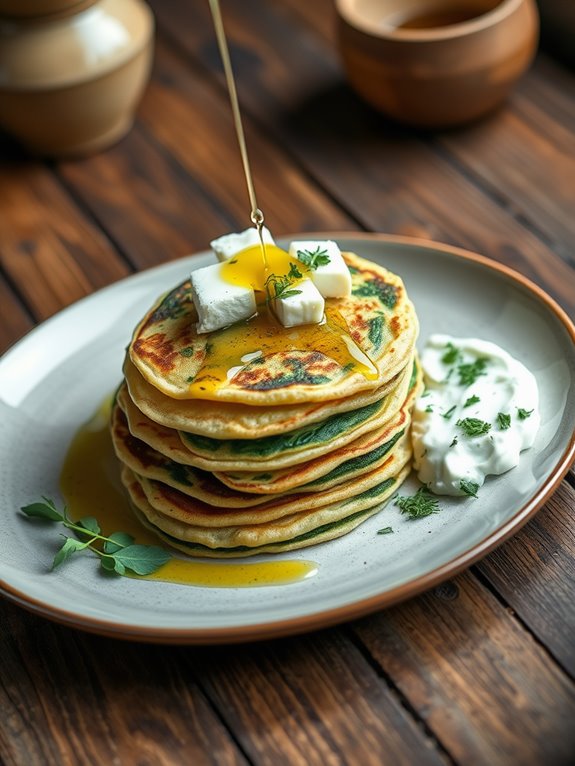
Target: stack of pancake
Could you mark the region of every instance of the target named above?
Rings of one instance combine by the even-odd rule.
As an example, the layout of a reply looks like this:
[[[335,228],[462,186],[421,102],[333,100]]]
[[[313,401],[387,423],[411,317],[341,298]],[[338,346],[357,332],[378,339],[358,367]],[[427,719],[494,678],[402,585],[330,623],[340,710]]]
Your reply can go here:
[[[344,535],[380,509],[384,501],[395,493],[410,469],[411,449],[409,430],[412,405],[422,386],[414,351],[419,323],[400,279],[383,268],[349,253],[343,254],[352,275],[352,296],[326,300],[326,326],[279,328],[262,309],[262,317],[207,334],[195,333],[196,316],[187,280],[158,301],[135,330],[124,364],[124,380],[116,396],[111,425],[115,451],[122,464],[122,477],[137,516],[167,543],[193,556],[232,557],[298,549]],[[321,350],[310,345],[311,338],[322,337]]]

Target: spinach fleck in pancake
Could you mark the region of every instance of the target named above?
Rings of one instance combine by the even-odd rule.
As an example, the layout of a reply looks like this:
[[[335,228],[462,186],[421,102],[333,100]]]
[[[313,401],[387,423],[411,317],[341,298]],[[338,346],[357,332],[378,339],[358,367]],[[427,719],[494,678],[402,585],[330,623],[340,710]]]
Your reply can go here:
[[[330,299],[326,306],[326,322],[324,326],[305,326],[293,328],[289,332],[269,323],[263,307],[255,318],[208,334],[197,334],[195,328],[197,318],[191,297],[191,285],[188,280],[163,297],[144,318],[136,329],[129,348],[130,359],[147,381],[164,394],[179,399],[195,398],[268,407],[283,404],[319,402],[346,398],[360,391],[369,391],[383,386],[403,369],[412,353],[418,329],[417,319],[400,278],[380,266],[347,252],[344,256],[352,275],[352,294],[349,298]]]
[[[227,472],[214,471],[214,476],[231,489],[258,494],[283,493],[301,489],[305,487],[307,492],[324,490],[340,482],[374,469],[384,461],[386,449],[385,445],[400,432],[407,431],[411,420],[411,412],[415,399],[422,389],[422,375],[420,371],[417,378],[399,412],[391,419],[378,428],[359,437],[351,442],[323,455],[296,465],[274,471],[254,472],[241,471]]]
[[[410,457],[409,435],[403,430],[397,432],[378,447],[376,460],[362,464],[360,472],[352,468],[359,459],[349,460],[349,470],[334,471],[336,481],[326,481],[319,487],[324,491],[311,491],[304,485],[288,493],[271,495],[259,495],[231,490],[210,474],[169,460],[130,434],[122,411],[117,406],[113,413],[112,433],[115,450],[122,463],[138,477],[152,505],[170,515],[166,505],[157,505],[176,497],[176,508],[179,495],[186,496],[184,519],[194,512],[194,523],[216,526],[253,522],[272,519],[291,512],[305,510],[343,499],[375,484],[399,470]],[[154,494],[160,499],[154,503]]]
[[[163,454],[177,462],[210,471],[271,471],[302,463],[336,450],[365,433],[375,430],[394,417],[404,401],[410,378],[411,369],[401,377],[395,389],[380,401],[365,406],[359,410],[333,415],[322,423],[316,424],[282,435],[261,439],[229,441],[225,440],[218,441],[178,432],[156,423],[140,412],[127,393],[126,386],[122,385],[117,395],[117,402],[126,415],[131,433]],[[195,439],[196,450],[192,451],[188,443],[191,438]],[[200,453],[198,447],[207,446],[213,449],[205,449]]]

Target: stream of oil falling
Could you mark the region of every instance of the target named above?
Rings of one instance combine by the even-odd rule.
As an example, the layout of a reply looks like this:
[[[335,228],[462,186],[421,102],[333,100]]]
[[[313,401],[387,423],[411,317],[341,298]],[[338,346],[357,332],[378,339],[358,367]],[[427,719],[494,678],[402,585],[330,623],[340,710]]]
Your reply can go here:
[[[72,518],[77,520],[85,516],[96,516],[105,536],[116,530],[127,532],[142,544],[161,544],[157,537],[138,522],[131,510],[119,477],[119,464],[113,449],[109,428],[111,399],[107,399],[88,422],[81,427],[72,441],[63,466],[60,478],[60,488]],[[314,562],[302,560],[282,560],[254,563],[226,563],[199,561],[174,557],[156,572],[141,579],[169,582],[192,586],[231,588],[281,585],[299,582],[317,573],[317,566]]]
[[[219,0],[210,0],[210,7],[219,49],[222,60],[231,107],[233,120],[239,146],[251,209],[250,218],[257,230],[259,236],[262,256],[264,265],[264,271],[267,276],[270,272],[266,254],[266,247],[263,236],[264,214],[258,206],[245,138],[237,94],[235,79],[232,67],[222,18],[219,4]]]

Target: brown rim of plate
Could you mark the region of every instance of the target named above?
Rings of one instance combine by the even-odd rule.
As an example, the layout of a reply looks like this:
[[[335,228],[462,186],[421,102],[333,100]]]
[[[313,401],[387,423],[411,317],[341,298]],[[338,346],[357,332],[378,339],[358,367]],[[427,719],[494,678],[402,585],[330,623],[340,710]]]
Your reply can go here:
[[[464,570],[507,540],[529,521],[554,492],[569,469],[575,457],[575,431],[562,456],[539,491],[508,520],[475,546],[424,575],[382,593],[345,605],[303,616],[255,624],[220,628],[159,628],[139,626],[123,626],[103,620],[85,618],[63,609],[47,608],[43,602],[26,595],[0,581],[4,595],[10,600],[31,612],[63,625],[112,638],[153,643],[198,645],[205,644],[228,644],[285,637],[328,627],[358,618],[399,603],[437,585]],[[544,290],[518,272],[486,257],[461,248],[420,238],[356,232],[297,232],[298,238],[352,239],[417,246],[439,251],[476,263],[505,276],[537,297],[562,324],[575,344],[575,326],[566,313]],[[287,235],[277,239],[288,240],[296,235]]]

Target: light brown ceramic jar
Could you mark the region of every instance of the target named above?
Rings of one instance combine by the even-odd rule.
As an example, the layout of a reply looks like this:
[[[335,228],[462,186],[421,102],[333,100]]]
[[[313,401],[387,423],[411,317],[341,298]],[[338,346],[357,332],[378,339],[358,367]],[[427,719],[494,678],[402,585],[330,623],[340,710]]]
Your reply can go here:
[[[135,109],[149,76],[153,45],[153,17],[147,5],[139,0],[99,0],[77,12],[68,15],[37,17],[25,20],[0,20],[0,126],[17,138],[33,152],[54,156],[81,155],[104,148],[122,137],[131,126]]]
[[[539,26],[535,0],[336,0],[341,54],[350,83],[363,98],[378,109],[397,120],[420,127],[447,127],[471,121],[491,111],[505,99],[513,85],[530,64],[537,47]]]

